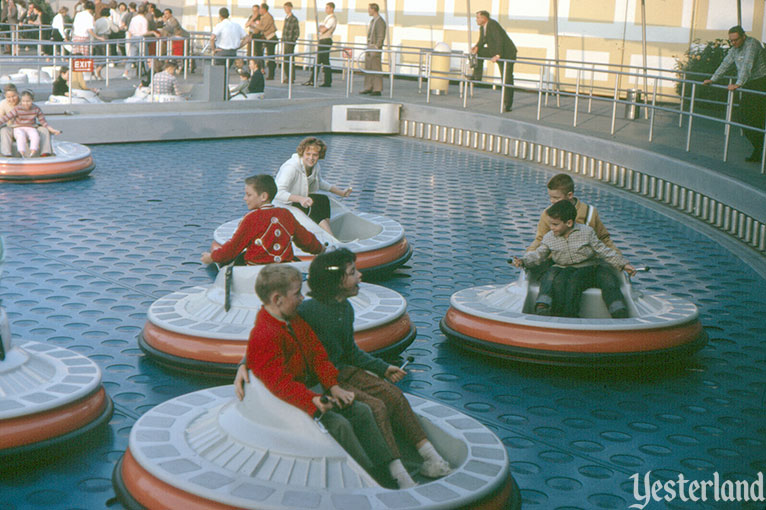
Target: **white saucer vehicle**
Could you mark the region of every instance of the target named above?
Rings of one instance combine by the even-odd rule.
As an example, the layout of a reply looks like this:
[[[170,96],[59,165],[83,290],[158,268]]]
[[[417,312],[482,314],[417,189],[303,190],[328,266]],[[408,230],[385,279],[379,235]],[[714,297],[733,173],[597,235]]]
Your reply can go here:
[[[29,341],[14,341],[11,336],[8,318],[4,309],[0,306],[0,469],[40,460],[38,453],[47,457],[56,449],[72,448],[72,440],[94,431],[107,423],[112,416],[113,406],[101,383],[101,372],[96,363],[84,356],[69,350],[44,343]],[[0,238],[0,267],[2,264],[2,242]]]
[[[237,400],[231,385],[202,390],[175,398],[147,411],[131,429],[128,449],[113,471],[113,485],[118,496],[127,509],[216,509],[233,508],[271,510],[291,510],[309,508],[318,510],[437,509],[518,509],[521,503],[519,491],[510,473],[507,452],[498,437],[478,421],[440,403],[407,395],[431,442],[455,470],[450,475],[434,481],[412,473],[419,486],[403,490],[389,490],[378,485],[343,449],[337,442],[302,411],[278,399],[252,374],[243,402]],[[417,454],[403,453],[403,463],[408,467],[420,465]]]
[[[250,332],[262,303],[254,291],[255,278],[264,266],[229,266],[219,272],[214,283],[206,287],[199,286],[178,291],[161,298],[151,305],[148,312],[148,320],[138,340],[142,350],[159,362],[172,368],[221,375],[232,374],[245,353]],[[393,356],[405,349],[414,339],[416,332],[406,311],[406,300],[399,294],[382,286],[361,283],[359,295],[349,299],[355,311],[354,329],[356,343],[361,349],[379,356]],[[308,270],[308,261],[293,264],[304,273]],[[227,292],[227,270],[231,270]]]
[[[357,255],[356,265],[366,278],[374,277],[394,270],[408,261],[413,252],[405,237],[403,227],[397,222],[384,216],[368,213],[355,213],[332,197],[328,197],[330,201],[331,209],[330,225],[336,237],[332,236],[322,229],[298,208],[286,206],[306,229],[310,231],[324,244],[337,247],[345,247]],[[236,219],[223,224],[214,231],[214,239],[212,249],[219,247],[232,237],[241,219]],[[310,260],[314,256],[295,248],[296,255],[303,260]]]
[[[29,158],[0,156],[0,181],[4,181],[24,183],[38,183],[64,181],[84,178],[94,170],[95,164],[89,148],[78,143],[53,140],[54,156]]]
[[[468,349],[523,361],[567,365],[617,364],[622,365],[683,361],[706,344],[707,336],[699,320],[699,314],[695,305],[685,300],[662,293],[645,294],[633,288],[625,274],[621,275],[621,289],[627,301],[629,312],[628,319],[611,319],[598,289],[588,289],[583,293],[580,317],[574,318],[540,316],[531,313],[539,288],[538,282],[530,282],[523,271],[518,281],[510,284],[493,284],[461,290],[452,295],[449,308],[440,325],[443,332]]]

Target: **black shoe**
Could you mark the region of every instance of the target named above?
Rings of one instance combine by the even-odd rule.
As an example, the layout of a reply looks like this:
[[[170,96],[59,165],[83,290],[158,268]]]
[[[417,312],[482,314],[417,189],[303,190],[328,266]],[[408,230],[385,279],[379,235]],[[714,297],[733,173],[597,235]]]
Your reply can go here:
[[[761,159],[762,149],[754,149],[750,156],[749,157],[745,159],[745,161],[750,162],[761,162]]]
[[[307,81],[302,84],[304,86],[312,86],[314,85],[313,81]]]
[[[371,94],[374,92],[371,90],[364,90],[359,93],[361,95]]]
[[[368,94],[371,96],[380,96],[382,95],[381,92],[377,91],[373,91]]]
[[[621,308],[617,310],[616,310],[611,314],[613,319],[625,319],[629,317],[627,308]]]
[[[332,85],[328,83],[323,83],[325,84],[320,85],[320,87],[327,88],[331,87]]]

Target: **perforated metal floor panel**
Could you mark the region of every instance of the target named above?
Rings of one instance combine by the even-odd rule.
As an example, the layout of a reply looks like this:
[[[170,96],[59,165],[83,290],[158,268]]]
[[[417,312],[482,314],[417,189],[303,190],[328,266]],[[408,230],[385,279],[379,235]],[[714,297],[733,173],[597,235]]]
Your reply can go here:
[[[415,252],[407,266],[380,283],[404,295],[419,336],[405,353],[415,357],[403,389],[451,405],[489,425],[506,444],[526,509],[623,509],[634,503],[632,474],[652,471],[653,479],[712,479],[751,480],[766,467],[766,329],[765,280],[721,246],[673,217],[666,217],[614,191],[578,180],[576,195],[597,207],[614,240],[633,264],[653,267],[635,281],[644,291],[664,291],[696,302],[711,341],[689,364],[678,369],[612,370],[590,371],[526,365],[470,355],[445,339],[438,327],[455,289],[516,279],[516,272],[504,259],[523,250],[533,237],[540,211],[548,205],[545,183],[553,173],[512,161],[401,138],[326,135],[330,147],[321,169],[326,180],[355,189],[346,202],[356,210],[384,214],[402,223]],[[213,281],[198,260],[217,226],[244,212],[242,179],[254,173],[273,173],[294,151],[301,137],[270,138],[100,146],[92,147],[97,166],[89,178],[81,181],[42,185],[0,184],[0,232],[5,238],[7,254],[0,292],[16,338],[46,342],[85,354],[99,364],[116,409],[107,434],[62,458],[38,462],[32,469],[0,475],[0,509],[75,509],[118,508],[110,482],[112,467],[125,449],[130,428],[140,414],[166,399],[219,383],[166,371],[145,358],[135,342],[151,302],[177,289]],[[764,508],[764,504],[681,502],[650,502],[645,508]]]

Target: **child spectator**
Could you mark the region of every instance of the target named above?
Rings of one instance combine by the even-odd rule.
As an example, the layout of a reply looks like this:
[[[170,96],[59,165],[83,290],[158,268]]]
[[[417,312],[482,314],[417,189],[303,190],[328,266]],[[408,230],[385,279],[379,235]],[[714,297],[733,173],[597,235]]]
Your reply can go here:
[[[41,110],[33,103],[34,97],[31,91],[24,91],[21,95],[21,100],[19,105],[0,118],[0,124],[7,122],[13,129],[13,135],[16,141],[18,151],[23,157],[28,158],[35,156],[40,148],[40,136],[37,130],[38,123],[52,134],[56,135],[62,132],[49,126]]]
[[[229,95],[230,99],[231,99],[239,95],[241,95],[246,98],[247,90],[249,85],[250,75],[249,70],[243,68],[237,71],[239,75],[240,79],[240,83],[235,86],[230,86]]]
[[[598,274],[610,270],[601,263],[599,259],[604,260],[619,271],[625,270],[632,276],[637,271],[622,256],[599,240],[594,229],[586,225],[576,224],[577,208],[568,200],[560,200],[546,210],[550,231],[544,235],[539,246],[533,251],[526,253],[522,258],[514,257],[513,264],[517,267],[532,267],[542,264],[550,254],[554,264],[543,276],[535,306],[535,313],[542,315],[555,315],[569,317],[579,317],[580,299],[581,293],[589,287],[599,287],[608,310],[613,318],[627,318],[628,312],[624,298],[615,279],[598,278]]]
[[[248,61],[250,73],[250,79],[247,94],[258,93],[263,93],[265,86],[265,79],[263,73],[263,62],[252,59]]]
[[[245,250],[243,263],[249,265],[291,262],[294,258],[292,246],[293,238],[298,246],[305,251],[315,254],[323,252],[324,248],[314,235],[303,227],[287,209],[274,207],[271,203],[277,191],[276,183],[271,175],[261,174],[245,178],[245,191],[244,200],[250,212],[244,217],[231,239],[212,252],[204,252],[200,260],[206,264],[214,263],[225,264],[235,259]]]

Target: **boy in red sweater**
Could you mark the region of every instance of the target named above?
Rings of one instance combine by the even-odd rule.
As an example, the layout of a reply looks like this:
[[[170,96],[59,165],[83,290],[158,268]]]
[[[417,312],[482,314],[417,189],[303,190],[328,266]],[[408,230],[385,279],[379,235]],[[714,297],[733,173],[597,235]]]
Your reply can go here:
[[[296,312],[303,299],[301,291],[302,281],[299,271],[290,265],[271,264],[263,268],[257,276],[254,290],[263,303],[249,337],[246,355],[246,366],[275,396],[320,420],[328,431],[355,460],[374,477],[385,484],[388,475],[393,478],[400,489],[416,485],[398,457],[393,455],[379,429],[369,406],[356,400],[353,392],[341,388],[338,382],[338,371],[329,359],[328,354],[310,326]],[[239,398],[244,397],[244,387],[237,385],[236,390]],[[328,400],[321,399],[324,392]]]
[[[250,212],[244,217],[231,239],[212,252],[204,252],[201,257],[201,261],[206,264],[216,263],[227,264],[236,258],[244,251],[244,264],[251,265],[290,262],[294,259],[292,242],[305,251],[315,254],[323,253],[324,247],[313,234],[303,227],[287,209],[274,207],[271,203],[277,191],[277,187],[273,177],[265,174],[245,178],[245,191],[244,200]]]

